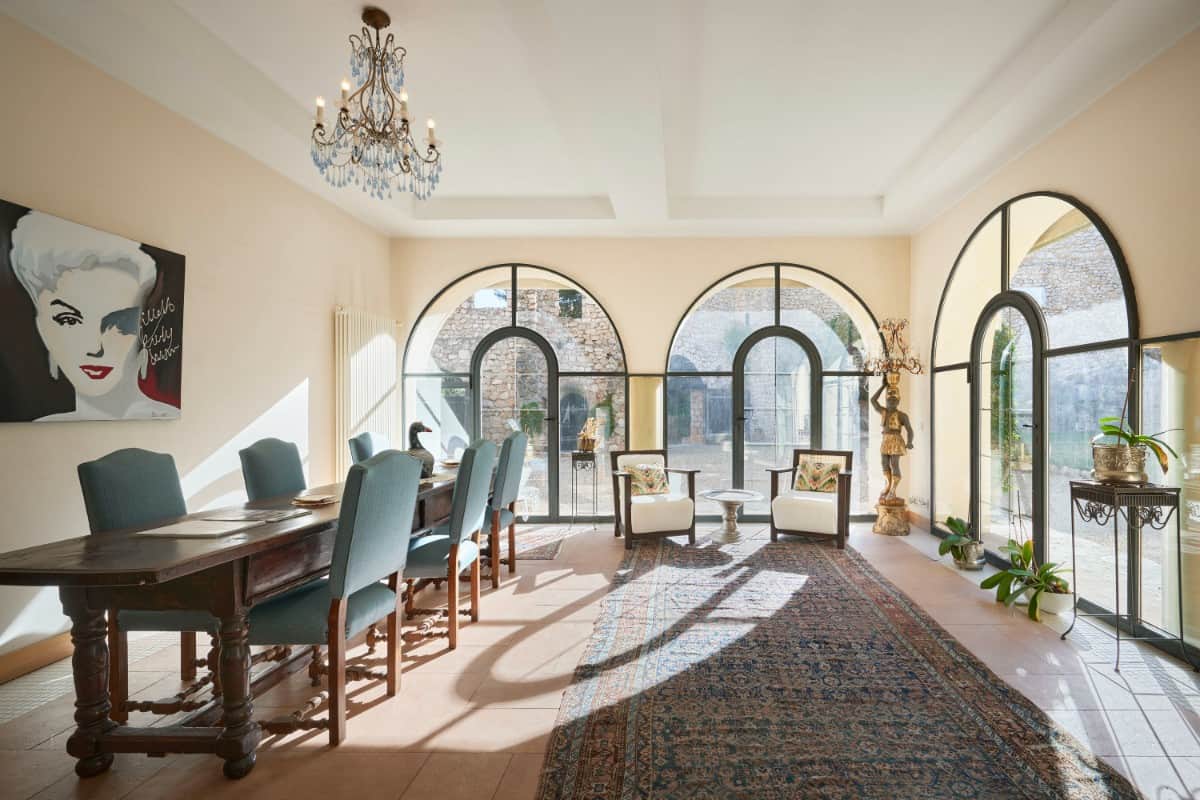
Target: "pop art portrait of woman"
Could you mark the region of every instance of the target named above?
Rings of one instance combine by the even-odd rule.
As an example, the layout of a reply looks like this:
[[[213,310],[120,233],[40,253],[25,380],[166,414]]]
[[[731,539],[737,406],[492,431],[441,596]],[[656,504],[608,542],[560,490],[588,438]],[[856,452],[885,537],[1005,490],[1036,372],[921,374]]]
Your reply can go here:
[[[0,421],[55,421],[169,419],[179,417],[182,349],[183,256],[43,213],[0,202],[0,318]]]

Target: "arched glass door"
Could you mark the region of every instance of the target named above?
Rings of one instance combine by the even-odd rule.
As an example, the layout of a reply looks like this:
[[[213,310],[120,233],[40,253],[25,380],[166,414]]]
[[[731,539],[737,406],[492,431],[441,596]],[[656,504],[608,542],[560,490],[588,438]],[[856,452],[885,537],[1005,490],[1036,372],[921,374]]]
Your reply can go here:
[[[821,441],[821,373],[820,356],[811,341],[796,331],[781,326],[762,330],[748,338],[739,349],[734,361],[734,485],[762,493],[764,501],[746,504],[743,512],[749,515],[769,514],[769,479],[766,469],[791,463],[793,448],[818,447]]]
[[[527,513],[535,517],[549,517],[558,509],[558,462],[559,442],[557,418],[551,410],[557,408],[558,368],[554,353],[544,341],[527,331],[515,332],[511,329],[502,329],[485,338],[478,347],[473,359],[472,382],[475,387],[477,436],[497,443],[516,430],[522,430],[530,437],[520,493]]]
[[[972,464],[973,510],[975,526],[988,549],[999,553],[1008,539],[1033,539],[1039,555],[1044,552],[1041,531],[1045,502],[1042,452],[1037,431],[1041,429],[1045,413],[1042,376],[1037,371],[1044,339],[1040,316],[1033,305],[1014,293],[1005,293],[986,306],[976,327],[972,349],[972,401],[974,410],[972,429],[975,457]]]

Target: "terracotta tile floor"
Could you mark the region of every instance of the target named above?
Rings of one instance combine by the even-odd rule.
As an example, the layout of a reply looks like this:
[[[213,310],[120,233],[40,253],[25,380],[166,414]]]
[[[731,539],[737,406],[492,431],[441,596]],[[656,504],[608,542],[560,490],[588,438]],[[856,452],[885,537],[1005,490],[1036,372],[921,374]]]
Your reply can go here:
[[[0,687],[0,795],[6,798],[254,797],[258,800],[304,797],[521,799],[534,797],[547,736],[624,549],[603,524],[596,531],[569,537],[556,561],[527,561],[495,591],[485,590],[482,621],[462,625],[459,649],[450,653],[441,638],[405,645],[403,686],[398,697],[386,702],[380,686],[364,682],[352,684],[348,742],[334,751],[321,731],[266,738],[251,776],[239,782],[225,781],[213,756],[176,756],[160,759],[122,755],[104,776],[80,782],[63,747],[70,728],[73,702],[61,663]],[[1113,672],[1113,641],[1105,631],[1083,622],[1065,643],[1058,638],[1061,620],[1039,625],[997,605],[975,585],[979,576],[961,573],[934,558],[936,541],[921,530],[902,540],[876,536],[856,525],[851,544],[1003,678],[1035,700],[1093,750],[1131,777],[1147,797],[1159,800],[1200,794],[1200,680],[1181,663],[1146,647],[1122,646],[1122,672]],[[157,634],[139,643],[131,670],[131,687],[139,697],[159,697],[175,691],[176,638]],[[291,711],[313,691],[300,673],[255,700],[256,717],[264,718]],[[420,596],[419,605],[432,607],[445,599],[431,591]],[[747,526],[745,535],[766,536],[765,526]],[[701,539],[716,526],[702,526]]]

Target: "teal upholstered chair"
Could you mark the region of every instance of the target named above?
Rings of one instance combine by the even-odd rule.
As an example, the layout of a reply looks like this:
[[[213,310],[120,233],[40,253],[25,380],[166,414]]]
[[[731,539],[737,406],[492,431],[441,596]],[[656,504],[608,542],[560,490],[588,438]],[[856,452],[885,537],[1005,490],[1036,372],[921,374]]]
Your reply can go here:
[[[364,432],[350,439],[348,443],[352,460],[356,464],[366,460],[378,453],[390,449],[390,443],[385,435],[372,432]]]
[[[412,614],[416,579],[445,580],[448,586],[449,647],[454,650],[457,645],[458,619],[458,578],[467,567],[471,569],[471,621],[478,621],[480,589],[479,538],[486,517],[496,450],[494,443],[482,441],[471,445],[464,453],[454,488],[449,521],[435,528],[427,535],[410,540],[407,566],[404,575],[409,584],[407,613]]]
[[[77,469],[91,533],[96,535],[127,528],[148,527],[186,515],[187,511],[175,463],[172,456],[135,448],[115,451],[97,460],[80,464]],[[108,635],[110,655],[110,692],[113,718],[122,722],[128,717],[123,707],[128,695],[127,632],[132,631],[176,631],[181,633],[181,676],[186,682],[196,678],[196,632],[208,632],[213,638],[208,666],[215,667],[218,621],[206,612],[190,611],[151,611],[110,609],[108,616]]]
[[[296,444],[275,438],[265,438],[239,451],[245,487],[250,501],[302,493],[307,488],[299,450]]]
[[[490,528],[489,541],[492,583],[493,589],[499,586],[500,561],[499,554],[500,530],[508,528],[508,572],[515,572],[516,557],[515,506],[519,491],[529,436],[519,430],[506,437],[499,452],[489,508]]]
[[[395,696],[400,682],[400,576],[405,570],[421,468],[420,462],[398,451],[386,451],[350,468],[344,488],[329,578],[314,581],[252,608],[248,616],[249,642],[253,645],[328,645],[329,732],[331,745],[338,745],[346,736],[346,641],[386,618],[387,622],[387,695]]]

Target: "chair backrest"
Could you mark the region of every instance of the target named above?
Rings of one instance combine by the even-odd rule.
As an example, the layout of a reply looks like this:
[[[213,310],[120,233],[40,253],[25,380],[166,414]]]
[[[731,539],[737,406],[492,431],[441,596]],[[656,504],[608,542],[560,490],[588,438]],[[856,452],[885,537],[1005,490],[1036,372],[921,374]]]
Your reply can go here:
[[[667,459],[666,450],[615,450],[610,452],[611,466],[614,472],[623,470],[628,466],[640,464],[656,464],[665,467],[667,466]]]
[[[299,450],[296,444],[275,438],[264,438],[239,451],[243,476],[248,498],[252,501],[284,495],[293,495],[303,492],[307,487]]]
[[[78,465],[77,469],[90,527],[92,534],[134,527],[143,527],[188,514],[173,456],[135,448],[128,448],[115,451],[99,459]]]
[[[477,441],[464,451],[453,493],[449,530],[451,541],[458,544],[465,535],[474,533],[482,528],[485,519],[491,487],[492,474],[496,459],[496,445],[489,441]]]
[[[852,451],[832,450],[823,450],[796,448],[793,452],[793,467],[797,467],[803,459],[828,463],[835,462],[840,464],[840,472],[852,472],[852,463],[853,455]]]
[[[352,462],[356,464],[366,460],[381,452],[390,449],[390,443],[385,435],[372,432],[364,432],[352,438],[348,441]]]
[[[350,467],[344,488],[329,578],[330,596],[343,598],[396,572],[402,573],[406,564],[420,479],[421,463],[410,456],[391,449]]]
[[[516,500],[519,492],[524,462],[528,444],[528,436],[521,430],[508,435],[503,442],[498,456],[490,506],[493,509],[504,509]]]
[[[624,493],[624,483],[617,478],[615,472],[624,471],[627,467],[642,464],[656,464],[665,467],[667,466],[667,455],[665,450],[659,449],[648,449],[646,450],[616,450],[610,451],[611,470],[613,474],[614,494],[616,501],[616,514],[620,514],[625,502]]]

